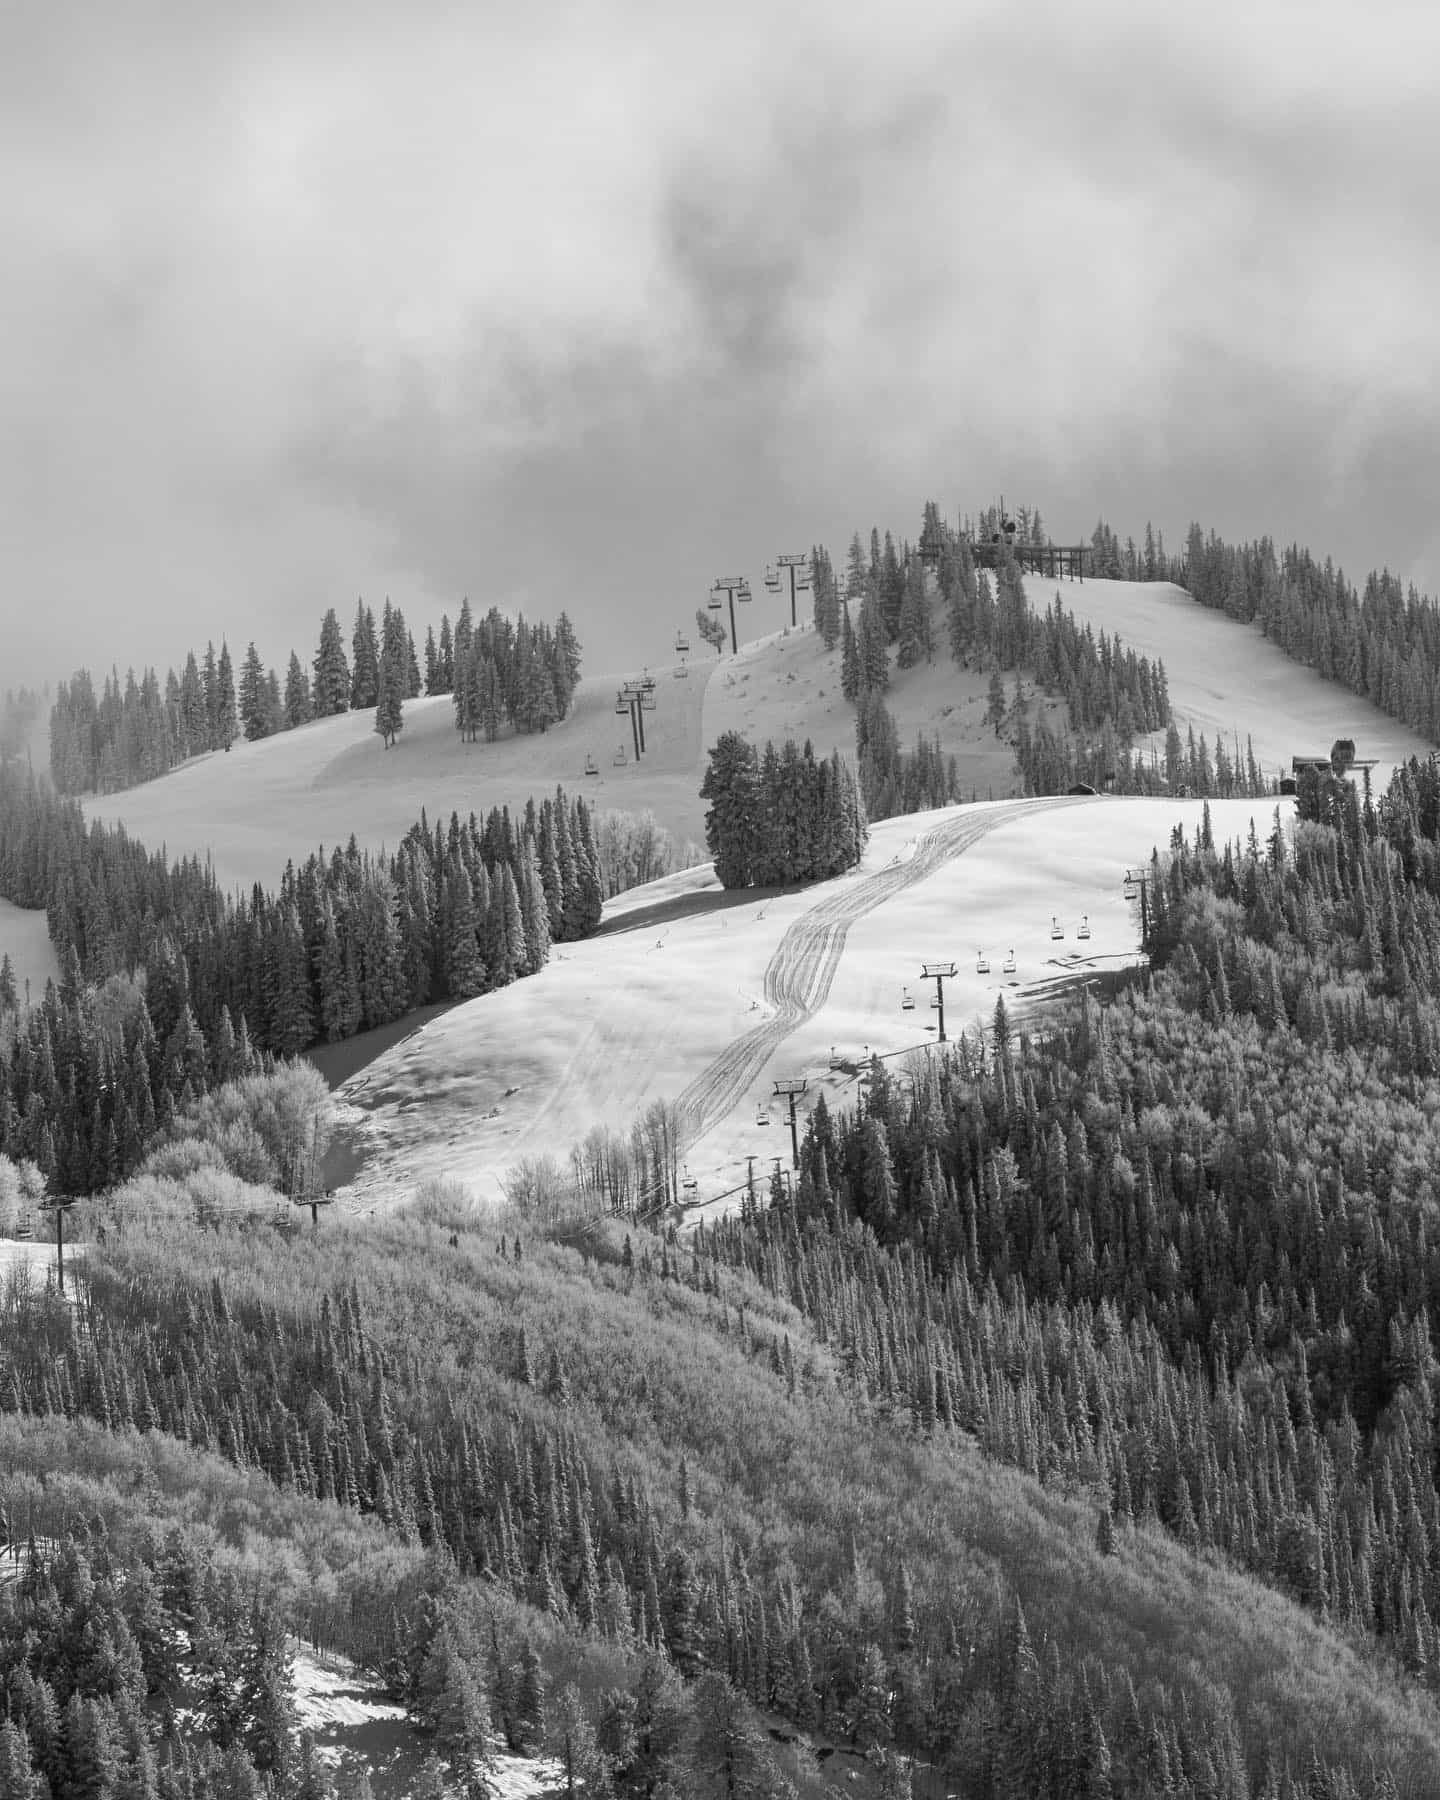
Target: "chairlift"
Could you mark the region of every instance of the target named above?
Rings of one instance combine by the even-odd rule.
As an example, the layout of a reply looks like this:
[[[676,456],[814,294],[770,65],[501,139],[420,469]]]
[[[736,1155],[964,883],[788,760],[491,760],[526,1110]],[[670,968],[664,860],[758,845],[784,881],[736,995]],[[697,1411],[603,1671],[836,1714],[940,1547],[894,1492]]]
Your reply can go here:
[[[735,595],[736,599],[743,603],[747,603],[751,601],[753,597],[748,581],[742,583],[736,591]]]
[[[767,567],[764,578],[766,588],[773,593],[779,593],[781,586],[780,576],[777,569],[773,565]]]
[[[688,665],[682,661],[673,669],[673,675],[675,679],[688,679],[689,673]]]
[[[1131,870],[1127,868],[1124,879],[1123,893],[1127,901],[1132,901],[1139,897],[1140,889],[1136,878]]]
[[[982,950],[977,953],[977,961],[976,968],[978,974],[988,974],[990,971],[990,964],[985,954]]]
[[[796,571],[796,587],[798,593],[810,590],[812,585],[812,579],[808,567]]]
[[[627,754],[625,746],[622,743],[617,749],[612,760],[614,766],[625,766],[628,760]]]
[[[902,1000],[901,1004],[902,1010],[914,1010],[915,1006],[915,1001],[908,987],[902,988]]]
[[[593,754],[587,754],[585,759],[584,772],[586,776],[595,776],[599,774],[599,766]]]
[[[646,711],[652,711],[656,710],[657,704],[657,698],[653,692],[647,691],[642,695],[642,708]]]
[[[1088,914],[1082,916],[1082,920],[1077,931],[1077,938],[1084,940],[1088,940],[1091,936],[1091,930],[1088,921]]]
[[[617,694],[617,699],[615,705],[615,712],[617,716],[625,716],[631,711],[630,702],[621,694]]]
[[[681,1185],[683,1197],[687,1200],[692,1200],[698,1195],[698,1179],[691,1175],[686,1165]]]
[[[770,1123],[770,1118],[768,1110],[763,1100],[757,1107],[756,1122],[757,1126],[768,1127]]]
[[[721,591],[713,588],[709,594],[708,603],[709,610],[719,612],[724,609],[724,600]]]
[[[939,1011],[942,1005],[938,994],[930,999],[930,1009],[933,1011]]]
[[[680,631],[676,635],[674,647],[677,653],[683,655],[689,652],[690,646],[688,638],[684,632]]]
[[[829,1066],[832,1071],[842,1070],[845,1066],[845,1058],[838,1050],[836,1046],[832,1045],[830,1051]]]
[[[1013,947],[1008,953],[1002,965],[1002,972],[1006,974],[1013,974],[1016,970],[1016,962],[1015,953]]]
[[[1063,940],[1065,934],[1063,926],[1060,924],[1057,917],[1052,916],[1052,925],[1050,935],[1052,940]]]

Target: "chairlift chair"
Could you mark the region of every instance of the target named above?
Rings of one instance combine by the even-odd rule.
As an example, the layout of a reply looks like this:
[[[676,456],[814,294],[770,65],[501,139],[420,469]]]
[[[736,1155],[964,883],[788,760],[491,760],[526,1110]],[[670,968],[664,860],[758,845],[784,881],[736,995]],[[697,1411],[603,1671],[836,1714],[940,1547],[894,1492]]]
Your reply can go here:
[[[1082,916],[1082,920],[1077,931],[1077,938],[1084,940],[1088,940],[1091,936],[1091,930],[1088,921],[1088,914]]]
[[[677,653],[683,655],[688,653],[690,648],[689,640],[685,633],[677,631],[674,647]]]
[[[653,692],[646,691],[642,697],[642,708],[646,711],[652,711],[656,710],[657,704],[657,699]]]
[[[844,1056],[838,1050],[836,1046],[832,1045],[830,1051],[829,1066],[832,1071],[842,1069],[846,1066]]]
[[[902,988],[902,999],[901,1004],[902,1010],[914,1010],[915,1006],[915,1001],[908,987]]]
[[[698,1193],[698,1180],[689,1173],[688,1164],[685,1169],[681,1185],[683,1197],[688,1200],[693,1200]]]
[[[688,665],[683,661],[675,667],[673,674],[675,679],[688,679],[689,672]]]
[[[777,569],[773,565],[767,567],[764,578],[765,584],[768,590],[773,593],[779,593],[781,585],[780,577]]]
[[[1052,940],[1063,940],[1065,935],[1063,926],[1060,924],[1057,917],[1052,916],[1052,924],[1050,936]]]
[[[748,581],[742,583],[735,593],[735,598],[742,603],[747,603],[751,601],[753,597]]]
[[[757,1106],[756,1121],[757,1126],[767,1127],[770,1123],[769,1111],[763,1101]]]
[[[1014,951],[1012,948],[1006,957],[1002,966],[1002,972],[1008,974],[1013,974],[1016,970],[1016,960]]]
[[[977,953],[977,960],[976,969],[979,974],[988,974],[990,971],[990,964],[985,954],[982,950]]]
[[[719,589],[711,589],[708,599],[708,609],[719,613],[724,607],[724,599]]]
[[[587,754],[585,761],[584,772],[586,776],[596,776],[599,772],[599,766],[593,754]]]
[[[613,766],[625,766],[628,760],[627,753],[624,745],[622,743],[617,749],[612,760]]]
[[[615,712],[617,716],[626,716],[630,711],[630,702],[625,699],[623,695],[617,695],[615,707]]]

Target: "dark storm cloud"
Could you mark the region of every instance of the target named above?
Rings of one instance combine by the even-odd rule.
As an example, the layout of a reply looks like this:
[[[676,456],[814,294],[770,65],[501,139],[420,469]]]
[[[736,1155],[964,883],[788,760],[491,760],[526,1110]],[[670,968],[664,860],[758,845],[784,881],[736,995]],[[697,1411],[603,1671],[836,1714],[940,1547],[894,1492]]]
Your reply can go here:
[[[1436,33],[1428,10],[1208,6],[1202,16],[1134,5],[952,7],[904,0],[875,17],[804,1],[697,13],[655,5],[541,5],[496,21],[467,8],[181,10],[152,1],[120,12],[57,6],[28,14],[19,55],[0,57],[0,156],[24,177],[0,188],[8,283],[0,294],[0,678],[52,676],[74,662],[172,661],[209,636],[255,641],[270,661],[309,646],[322,607],[390,593],[417,619],[471,599],[575,614],[596,668],[658,653],[716,573],[876,523],[913,535],[927,496],[954,512],[1000,492],[1039,503],[1056,533],[1159,523],[1174,542],[1194,516],[1232,536],[1264,531],[1440,585],[1440,545],[1431,524],[1440,388],[1431,312],[1439,265]]]

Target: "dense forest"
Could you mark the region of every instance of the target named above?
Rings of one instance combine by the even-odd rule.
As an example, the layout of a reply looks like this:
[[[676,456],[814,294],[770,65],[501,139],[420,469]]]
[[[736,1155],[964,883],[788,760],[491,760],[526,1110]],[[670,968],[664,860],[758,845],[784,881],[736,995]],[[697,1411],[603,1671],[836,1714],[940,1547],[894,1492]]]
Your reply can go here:
[[[761,751],[741,734],[724,732],[711,750],[700,794],[711,803],[705,819],[706,840],[720,884],[727,888],[770,885],[826,879],[842,872],[858,861],[869,831],[864,806],[851,765],[836,752],[828,759],[818,760],[808,739],[802,749],[789,739],[778,751],[772,740]]]
[[[50,774],[61,794],[116,791],[159,776],[192,756],[229,747],[240,735],[252,741],[348,710],[375,709],[375,728],[389,747],[403,728],[403,702],[422,693],[421,665],[404,614],[386,599],[378,629],[372,607],[358,601],[347,657],[342,629],[333,607],[322,620],[317,651],[308,667],[292,649],[284,682],[249,644],[237,676],[228,643],[186,656],[180,675],[172,667],[162,684],[153,669],[105,676],[98,695],[90,671],[82,669],[58,687],[50,715]],[[423,690],[427,695],[454,693],[457,729],[465,740],[494,739],[507,724],[521,732],[542,731],[566,715],[580,675],[580,646],[564,612],[553,625],[509,619],[493,608],[477,622],[466,599],[452,631],[448,613],[425,634]]]
[[[227,897],[193,858],[171,865],[115,828],[85,825],[77,803],[59,799],[21,764],[0,765],[0,896],[23,906],[44,906],[64,978],[40,1006],[5,1023],[11,1048],[0,1056],[0,1149],[36,1161],[63,1193],[92,1193],[135,1168],[151,1127],[170,1103],[251,1068],[264,1054],[289,1055],[393,1020],[431,1000],[468,998],[535,972],[546,963],[552,943],[586,937],[599,922],[603,897],[590,809],[560,791],[512,819],[507,808],[430,828],[423,815],[393,854],[376,856],[350,845],[286,869],[277,892]]]

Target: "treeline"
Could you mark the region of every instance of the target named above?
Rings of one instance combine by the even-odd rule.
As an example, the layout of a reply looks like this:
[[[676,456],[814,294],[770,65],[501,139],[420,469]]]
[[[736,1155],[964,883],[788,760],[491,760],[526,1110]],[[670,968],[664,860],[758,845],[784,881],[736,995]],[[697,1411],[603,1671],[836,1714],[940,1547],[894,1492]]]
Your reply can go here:
[[[601,894],[606,899],[704,860],[696,846],[688,840],[678,850],[669,831],[659,823],[650,809],[639,813],[609,809],[594,814],[593,829]]]
[[[706,814],[706,842],[715,863],[717,877],[725,888],[773,885],[830,878],[857,863],[869,833],[865,808],[851,765],[837,753],[818,762],[808,739],[802,749],[788,738],[780,751],[768,740],[762,753],[739,732],[726,732],[712,748],[700,794],[712,803]]]
[[[941,752],[938,734],[928,740],[919,732],[912,752],[902,750],[894,720],[879,693],[867,694],[857,709],[856,736],[860,791],[866,815],[872,821],[941,807],[962,798],[956,759]]]
[[[1258,766],[1249,735],[1243,752],[1236,737],[1228,747],[1218,736],[1212,752],[1203,731],[1197,739],[1192,725],[1183,741],[1173,721],[1167,730],[1164,757],[1153,747],[1148,754],[1123,745],[1108,718],[1097,736],[1078,739],[1054,733],[1043,719],[1032,727],[1022,714],[1016,729],[1016,754],[1029,794],[1064,793],[1077,784],[1120,794],[1176,795],[1209,798],[1259,798],[1276,793],[1278,784]]]
[[[584,801],[557,793],[512,819],[508,808],[431,829],[423,815],[394,853],[376,856],[350,845],[286,869],[278,892],[226,897],[194,858],[171,865],[115,828],[85,825],[77,805],[43,790],[32,774],[12,764],[0,773],[0,894],[22,906],[44,906],[64,975],[56,1000],[20,1026],[25,1041],[40,1034],[22,1084],[0,1045],[0,1079],[10,1070],[16,1153],[38,1160],[69,1191],[94,1191],[106,1175],[134,1167],[132,1117],[145,1142],[143,1098],[107,1073],[114,1048],[87,1027],[85,988],[143,970],[145,1024],[134,1026],[168,1054],[173,1043],[201,1092],[200,1069],[233,1071],[231,1053],[294,1055],[321,1037],[331,1042],[397,1018],[430,1000],[468,998],[539,970],[553,943],[587,936],[600,920],[602,895],[591,817]],[[91,1076],[69,1083],[74,1068],[43,1041],[63,1021],[91,1062]],[[162,1103],[153,1065],[147,1071],[157,1116]]]
[[[1440,739],[1440,605],[1387,571],[1371,571],[1358,590],[1328,558],[1322,562],[1296,545],[1279,552],[1269,537],[1233,546],[1191,524],[1183,580],[1198,602],[1244,621],[1259,621],[1267,636],[1289,654],[1434,742]]]
[[[1186,588],[1199,603],[1243,622],[1256,622],[1283,651],[1433,741],[1440,740],[1440,604],[1386,570],[1370,572],[1357,588],[1329,558],[1322,559],[1295,544],[1281,550],[1269,536],[1232,544],[1192,522],[1182,554],[1166,555],[1163,537],[1148,524],[1140,547],[1132,537],[1122,541],[1102,519],[1092,533],[1095,575],[1135,581],[1171,581]]]
[[[201,658],[189,651],[179,676],[172,667],[162,684],[153,669],[121,679],[113,668],[97,695],[92,677],[85,668],[58,685],[50,717],[50,773],[60,793],[113,792],[157,777],[192,756],[229,747],[240,734],[252,741],[348,710],[376,709],[376,730],[390,746],[403,727],[403,703],[422,694],[421,668],[405,615],[386,598],[378,628],[372,607],[358,601],[348,652],[335,609],[325,612],[316,653],[307,667],[292,649],[284,681],[250,643],[237,673],[226,641],[217,655],[212,641]],[[553,625],[512,621],[493,608],[477,624],[466,599],[453,632],[448,614],[442,615],[438,641],[433,626],[426,630],[423,692],[456,694],[457,728],[466,739],[494,738],[507,722],[518,731],[539,731],[566,715],[580,672],[580,649],[565,613]]]
[[[92,990],[81,981],[72,951],[61,985],[49,984],[41,1002],[22,1012],[0,998],[0,1201],[11,1183],[2,1176],[7,1163],[35,1165],[51,1193],[68,1196],[100,1192],[139,1167],[149,1143],[169,1126],[176,1114],[216,1084],[264,1069],[269,1060],[252,1045],[243,1015],[237,1029],[225,1004],[207,1036],[187,1002],[162,1008],[163,1031],[157,1030],[143,984],[117,975]],[[33,1199],[22,1178],[19,1187]]]

